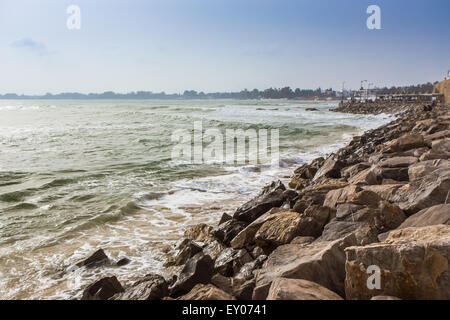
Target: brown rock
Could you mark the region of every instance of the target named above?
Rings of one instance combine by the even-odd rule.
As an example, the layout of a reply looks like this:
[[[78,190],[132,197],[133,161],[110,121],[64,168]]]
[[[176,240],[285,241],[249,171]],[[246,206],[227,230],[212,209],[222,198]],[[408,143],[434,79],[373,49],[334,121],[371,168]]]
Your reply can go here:
[[[313,244],[319,242],[328,241],[336,241],[350,236],[354,237],[355,241],[355,245],[365,245],[379,241],[377,237],[379,231],[373,226],[366,222],[352,221],[341,221],[334,219],[326,225],[322,234]]]
[[[211,235],[212,227],[206,224],[202,223],[203,224],[199,224],[188,227],[184,233],[184,236],[189,239],[195,241],[204,242],[204,241],[212,239],[212,233]]]
[[[401,229],[411,227],[422,227],[434,225],[443,224],[450,225],[450,204],[443,204],[439,205],[424,209],[406,219],[397,229]]]
[[[347,167],[343,168],[341,171],[341,176],[348,179],[354,176],[360,172],[366,169],[371,167],[371,164],[367,162],[361,162],[354,165]]]
[[[360,210],[364,208],[364,206],[362,205],[351,203],[343,203],[337,205],[336,219],[341,220],[342,220],[346,219],[349,215],[353,215]]]
[[[232,219],[232,216],[226,213],[223,213],[223,214],[219,222],[219,226],[220,225]]]
[[[298,176],[294,176],[290,181],[288,184],[289,188],[297,190],[301,190],[307,183],[309,180],[297,177]]]
[[[129,288],[123,293],[117,294],[112,298],[115,300],[159,300],[169,295],[168,285],[163,277],[155,274],[149,274],[142,279],[136,282]]]
[[[225,245],[224,245],[220,242],[216,240],[215,240],[208,242],[206,246],[203,247],[203,253],[210,256],[214,261],[218,256],[226,247]]]
[[[254,299],[265,299],[268,293],[271,284],[275,278],[282,277],[293,279],[303,279],[315,282],[339,294],[343,294],[345,273],[344,267],[345,259],[344,248],[355,244],[356,240],[353,235],[340,240],[329,242],[316,242],[306,245],[289,244],[281,246],[271,253],[264,265],[258,272],[256,278],[256,285],[253,296]]]
[[[315,239],[314,237],[306,236],[297,236],[299,237],[295,237],[290,243],[291,244],[307,244],[312,243]]]
[[[265,255],[260,255],[254,260],[243,265],[240,269],[238,273],[236,273],[234,278],[236,279],[249,280],[254,278],[254,272],[261,267],[264,262],[267,258],[267,256]]]
[[[96,267],[107,264],[110,264],[111,262],[109,258],[105,253],[103,249],[100,249],[96,251],[86,259],[75,264],[79,267],[85,266],[87,268],[91,268]]]
[[[398,181],[408,181],[409,179],[408,171],[408,167],[390,168],[382,168],[378,166],[374,166],[373,172],[376,176],[378,181],[383,181],[381,180],[388,179]]]
[[[252,300],[252,297],[255,286],[255,279],[245,280],[237,278],[233,278],[232,283],[233,283],[232,288],[232,292],[235,297],[239,300]]]
[[[418,162],[418,160],[416,157],[408,156],[406,157],[397,157],[389,158],[384,160],[379,163],[379,166],[383,168],[394,168],[407,167]]]
[[[177,248],[179,251],[177,255],[172,259],[166,262],[165,266],[178,266],[182,265],[187,262],[187,260],[194,256],[197,253],[202,251],[202,247],[197,244],[193,241],[189,239],[184,239],[178,246]]]
[[[267,298],[267,300],[343,300],[340,296],[326,288],[316,283],[302,279],[298,279],[276,278],[271,284]]]
[[[251,223],[235,236],[231,242],[231,246],[235,249],[239,249],[254,243],[254,238],[256,233],[259,229],[265,222],[273,220],[278,216],[274,215],[280,212],[284,212],[284,210],[279,208],[273,208]]]
[[[294,208],[296,208],[299,201],[303,202],[307,206],[301,209],[304,210],[312,204],[316,204],[321,206],[324,205],[324,201],[329,191],[343,188],[349,185],[347,182],[339,182],[335,183],[327,183],[309,186],[301,190],[299,194],[297,203],[295,204]],[[297,212],[302,213],[304,211],[293,210]]]
[[[442,159],[443,160],[433,160],[423,161],[416,164],[410,166],[408,170],[408,173],[410,181],[414,181],[420,179],[421,179],[427,175],[438,169],[445,169],[445,168],[449,169],[450,167],[450,161]]]
[[[402,300],[402,299],[395,297],[391,296],[379,295],[374,297],[373,297],[369,300]]]
[[[190,292],[178,298],[178,300],[210,300],[214,301],[221,300],[235,300],[235,298],[229,294],[211,284],[196,284]]]
[[[370,185],[379,184],[378,178],[377,176],[371,168],[368,168],[360,172],[351,178],[349,179],[349,183],[355,185]]]
[[[279,245],[289,243],[295,236],[299,235],[299,230],[302,220],[302,216],[296,212],[288,211],[281,212],[274,215],[274,219],[267,221],[259,228],[255,235],[255,243],[266,252],[269,252]]]
[[[115,276],[107,277],[103,278],[88,286],[83,292],[81,300],[106,300],[118,293],[125,292],[122,286]]]
[[[391,184],[389,185],[379,185],[363,186],[362,189],[374,192],[375,193],[383,200],[390,201],[391,203],[394,196],[398,190],[403,185],[399,184]]]
[[[232,219],[214,228],[211,232],[212,235],[217,239],[226,245],[229,246],[233,238],[246,227],[246,223],[238,220]]]
[[[436,225],[427,227],[402,229],[392,231],[386,240],[381,243],[372,244],[364,247],[350,247],[345,250],[347,255],[345,289],[347,299],[369,299],[375,296],[382,295],[394,296],[403,299],[450,299],[450,272],[449,268],[450,250],[450,225]],[[380,270],[380,288],[368,289],[367,282],[372,273],[367,272],[368,266],[378,266]]]
[[[423,138],[427,141],[440,140],[444,138],[449,138],[450,136],[450,130],[444,130],[442,131],[436,132],[432,134],[427,135]]]
[[[230,294],[231,294],[232,290],[232,278],[230,277],[226,277],[220,274],[215,274],[211,279],[211,284],[212,284],[218,288]]]
[[[279,181],[271,184],[265,187],[261,193],[255,198],[246,203],[235,211],[233,218],[247,223],[251,223],[259,217],[271,209],[275,207],[281,207],[286,200],[286,194],[283,193],[286,189],[284,185]]]
[[[331,178],[340,178],[341,176],[341,170],[344,166],[344,164],[342,161],[334,159],[331,155],[324,163],[320,169],[318,170],[313,179],[315,181],[319,180],[319,179],[324,177]]]
[[[123,266],[128,264],[132,261],[131,260],[125,257],[120,259],[116,262],[116,265],[120,267],[121,266]]]
[[[229,277],[240,270],[241,267],[247,263],[252,261],[254,259],[250,255],[245,249],[235,250],[231,248],[227,248],[221,252],[217,258],[214,264],[214,271],[224,276]]]
[[[435,205],[444,203],[450,188],[450,170],[446,169],[438,169],[418,180],[412,181],[410,184],[400,187],[391,199],[392,202],[398,203],[399,207],[409,215],[413,214],[421,210]]]
[[[323,205],[328,207],[331,208],[336,208],[337,204],[339,204],[348,202],[348,199],[358,192],[362,190],[363,189],[359,186],[351,185],[344,188],[329,191],[326,196]]]
[[[214,263],[210,256],[204,254],[201,252],[189,259],[179,275],[177,280],[174,285],[170,289],[170,295],[173,297],[177,297],[184,294],[188,293],[195,285],[200,283],[205,284],[209,282],[213,274],[213,268]]]
[[[425,147],[426,145],[424,141],[423,136],[418,134],[410,134],[408,133],[399,138],[392,141],[388,144],[387,149],[388,151],[395,152],[399,152],[406,151],[411,149]]]
[[[438,154],[444,154],[449,155],[450,153],[450,138],[446,138],[446,139],[437,140],[432,142],[432,149],[433,153]]]

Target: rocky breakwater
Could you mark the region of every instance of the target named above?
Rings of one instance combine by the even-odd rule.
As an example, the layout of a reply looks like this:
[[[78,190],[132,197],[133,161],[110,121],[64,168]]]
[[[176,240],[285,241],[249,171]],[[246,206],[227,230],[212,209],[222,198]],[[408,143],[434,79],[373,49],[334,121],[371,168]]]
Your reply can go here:
[[[450,299],[450,206],[449,202],[450,176],[450,108],[446,106],[405,108],[393,122],[354,138],[348,145],[325,159],[319,158],[296,169],[288,188],[278,181],[266,186],[259,195],[230,214],[225,213],[216,227],[202,224],[189,227],[185,233],[185,238],[178,243],[166,266],[178,266],[179,271],[171,276],[149,275],[130,284],[122,284],[114,277],[104,278],[84,289],[83,299],[208,299],[213,300],[228,299],[249,300],[312,299],[316,300],[371,299]],[[368,286],[373,270],[378,270],[378,285]]]
[[[391,114],[404,112],[412,108],[424,109],[425,111],[430,110],[437,104],[431,102],[425,105],[423,102],[411,101],[378,101],[358,102],[357,101],[340,103],[338,108],[330,109],[330,111],[337,112],[347,113],[362,114],[376,114],[387,113]]]

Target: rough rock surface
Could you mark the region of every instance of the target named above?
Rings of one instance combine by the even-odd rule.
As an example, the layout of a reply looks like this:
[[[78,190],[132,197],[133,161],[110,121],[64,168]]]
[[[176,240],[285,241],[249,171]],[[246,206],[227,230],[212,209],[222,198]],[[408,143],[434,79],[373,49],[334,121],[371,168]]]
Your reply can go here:
[[[107,277],[103,278],[88,286],[83,292],[81,300],[106,300],[118,293],[125,292],[122,286],[115,276]]]
[[[408,214],[411,215],[421,210],[435,205],[444,203],[450,189],[450,169],[438,169],[427,175],[421,179],[410,182],[410,184],[403,186],[397,190],[396,194],[392,197],[392,201],[398,203],[400,208]]]
[[[283,192],[287,189],[280,181],[272,183],[264,188],[260,195],[246,203],[235,211],[233,218],[237,220],[242,221],[249,223],[253,221],[274,207],[280,207],[286,200],[286,196]]]
[[[211,284],[196,284],[190,292],[178,298],[178,300],[235,300],[235,298],[229,294]]]
[[[361,247],[350,247],[346,249],[347,260],[346,265],[346,271],[345,290],[347,299],[369,299],[378,295],[394,296],[403,299],[450,299],[450,271],[449,267],[450,251],[450,225],[436,225],[419,228],[408,228],[392,231],[384,242]],[[366,271],[371,266],[376,266],[380,268],[380,288],[369,289],[367,284],[372,273]]]
[[[344,293],[345,263],[345,256],[344,249],[355,244],[356,240],[353,236],[349,236],[342,239],[331,241],[314,242],[306,245],[289,244],[278,247],[268,258],[263,267],[257,274],[254,298],[266,298],[270,285],[274,279],[280,277],[296,279],[303,279],[315,282],[341,295]]]
[[[144,277],[125,290],[125,292],[118,294],[113,297],[114,300],[159,300],[169,295],[168,284],[162,276],[154,274],[149,274]]]
[[[272,283],[268,293],[267,300],[344,300],[340,296],[324,287],[316,283],[302,279],[298,279],[276,278]]]
[[[170,295],[173,297],[177,297],[184,294],[188,293],[195,285],[200,283],[204,284],[208,284],[213,274],[213,261],[209,255],[206,255],[201,252],[189,259],[179,275],[177,280],[174,285],[170,289]]]
[[[76,262],[76,266],[81,267],[83,266],[87,268],[97,267],[103,265],[111,263],[109,258],[105,253],[103,249],[100,249],[94,252],[94,253],[84,260],[81,261],[77,263]]]

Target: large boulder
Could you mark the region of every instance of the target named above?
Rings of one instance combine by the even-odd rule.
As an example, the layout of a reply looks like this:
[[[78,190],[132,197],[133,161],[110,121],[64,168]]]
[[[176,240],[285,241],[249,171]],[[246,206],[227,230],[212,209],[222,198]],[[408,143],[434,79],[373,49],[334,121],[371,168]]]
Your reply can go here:
[[[421,210],[435,205],[444,203],[450,189],[450,169],[441,168],[443,169],[438,169],[427,175],[421,179],[413,181],[406,185],[399,188],[391,200],[399,205],[399,207],[409,215],[413,214]]]
[[[234,237],[238,234],[245,228],[247,224],[244,222],[233,219],[228,221],[227,221],[214,228],[211,232],[214,237],[224,244],[228,246],[230,245],[230,243]]]
[[[254,243],[254,238],[256,233],[263,224],[276,218],[278,213],[285,211],[280,208],[273,208],[258,218],[247,226],[233,238],[230,244],[235,249],[239,249]]]
[[[172,265],[178,266],[183,265],[188,259],[192,257],[199,252],[202,251],[202,247],[193,241],[189,239],[186,238],[178,245],[177,249],[179,250],[177,254],[174,258],[169,259],[166,263],[165,266],[174,266]]]
[[[360,186],[352,185],[350,185],[343,188],[336,189],[332,190],[327,193],[323,203],[323,205],[334,209],[339,204],[348,202],[348,199],[358,192],[362,190]]]
[[[423,136],[419,134],[410,134],[408,133],[397,139],[395,139],[389,143],[387,147],[387,151],[394,152],[399,152],[406,151],[411,149],[420,148],[426,146]]]
[[[334,212],[331,208],[314,205],[310,205],[301,215],[297,212],[283,210],[279,211],[273,209],[256,220],[239,233],[231,242],[232,247],[237,249],[255,243],[260,247],[264,249],[266,253],[270,252],[276,247],[280,245],[289,243],[293,239],[298,236],[312,236],[316,237],[320,235],[324,226]]]
[[[409,179],[408,171],[408,167],[404,167],[394,168],[375,166],[373,170],[374,175],[376,175],[376,179],[379,181],[385,180],[404,181],[408,181]]]
[[[418,162],[418,158],[410,156],[405,156],[407,157],[394,157],[383,160],[378,165],[382,168],[395,168],[408,167]]]
[[[348,180],[348,182],[354,185],[372,185],[379,184],[380,180],[379,182],[377,175],[375,174],[373,169],[369,168],[366,169],[360,172]]]
[[[450,153],[450,139],[448,138],[444,139],[438,140],[432,142],[432,151],[436,154],[445,154],[448,156]]]
[[[213,274],[214,267],[214,263],[210,256],[204,254],[200,252],[188,260],[177,279],[177,280],[170,289],[170,295],[173,297],[177,297],[184,294],[188,293],[195,285],[200,283],[204,284],[208,284]]]
[[[322,178],[340,178],[341,176],[341,169],[346,165],[343,161],[335,159],[335,157],[334,156],[330,156],[324,163],[316,173],[313,179],[313,181],[317,181]]]
[[[255,279],[245,280],[241,278],[233,278],[232,281],[232,294],[239,300],[252,300],[253,293],[255,286]]]
[[[226,247],[224,244],[217,240],[213,240],[208,242],[207,243],[203,248],[203,252],[205,255],[209,255],[213,260],[217,259],[217,258],[219,255]]]
[[[221,252],[215,261],[214,266],[214,271],[224,276],[229,277],[240,270],[240,268],[249,262],[253,260],[249,253],[244,249],[236,250],[232,248],[227,248]]]
[[[254,299],[266,299],[270,286],[275,278],[282,277],[292,279],[303,279],[315,282],[341,295],[344,293],[345,263],[345,248],[356,244],[355,236],[351,235],[335,241],[330,241],[314,242],[310,244],[303,245],[295,244],[288,244],[279,247],[272,252],[263,266],[257,273],[256,280],[256,285],[253,296]]]
[[[298,279],[276,278],[271,284],[267,298],[267,300],[344,300],[340,296],[326,288],[316,283],[302,279]]]
[[[123,293],[117,294],[112,298],[115,300],[159,300],[169,295],[168,284],[162,276],[154,274],[148,274],[144,278],[137,281],[128,288]]]
[[[238,273],[236,273],[234,277],[235,279],[250,280],[254,278],[254,274],[257,269],[259,269],[267,258],[267,256],[265,255],[261,255],[256,258],[256,259],[252,261],[247,263],[241,267]]]
[[[324,206],[335,209],[339,204],[350,203],[361,205],[371,206],[376,207],[381,199],[381,198],[377,193],[369,190],[364,189],[359,186],[355,185],[351,185],[344,188],[333,190],[328,193],[326,197],[324,202]]]
[[[235,211],[233,218],[243,222],[250,223],[271,209],[275,207],[281,207],[286,200],[286,195],[284,192],[286,189],[284,185],[279,181],[277,182],[273,182],[269,185],[265,187],[261,193],[255,198],[246,203]]]
[[[322,158],[316,158],[318,159],[314,159],[311,163],[302,165],[302,166],[298,168],[294,171],[294,175],[289,183],[289,187],[293,189],[301,189],[308,181],[312,179],[325,160]]]
[[[413,181],[421,179],[426,176],[438,169],[449,169],[450,167],[450,161],[442,159],[438,159],[440,160],[434,160],[422,161],[418,163],[411,165],[408,170],[409,180]]]
[[[341,170],[341,176],[347,179],[349,179],[357,174],[362,171],[366,169],[371,167],[371,164],[367,162],[361,162],[354,165],[346,167]]]
[[[184,233],[184,236],[189,239],[194,241],[203,242],[207,240],[209,240],[213,237],[211,233],[212,229],[212,226],[202,223],[203,224],[199,224],[191,226],[186,229]]]
[[[250,279],[225,277],[219,274],[217,274],[212,277],[211,282],[214,285],[218,288],[229,294],[230,294],[239,300],[251,300],[255,284],[255,282],[253,278]]]
[[[315,242],[319,242],[326,241],[326,242],[339,240],[352,235],[355,239],[355,245],[366,245],[378,241],[377,234],[378,236],[378,230],[373,226],[366,222],[352,221],[342,221],[334,219],[326,225],[322,234]]]
[[[257,245],[263,249],[267,254],[278,246],[289,243],[297,236],[314,236],[316,237],[321,234],[323,227],[328,220],[331,210],[330,208],[314,205],[305,210],[305,213],[301,214],[291,211],[277,213],[275,219],[266,222],[260,227],[255,235],[255,241]]]
[[[375,296],[382,295],[394,296],[403,299],[450,299],[450,272],[449,268],[450,250],[450,225],[436,225],[418,228],[408,228],[392,231],[384,242],[361,247],[347,247],[347,252],[345,290],[347,299],[369,299]],[[379,289],[368,285],[369,282],[376,285],[374,278],[368,278],[375,276],[374,271],[378,267],[380,271]]]
[[[346,187],[349,184],[346,182],[336,182],[334,183],[326,183],[314,185],[309,186],[302,189],[299,193],[297,200],[293,206],[293,210],[297,212],[302,213],[310,206],[314,204],[322,206],[327,195],[329,191]]]
[[[362,186],[362,189],[376,193],[381,199],[386,201],[393,202],[392,200],[394,196],[397,192],[402,186],[402,184],[384,184],[382,185],[376,185]]]
[[[88,286],[83,292],[81,300],[106,300],[110,298],[119,293],[124,292],[124,290],[122,286],[115,276],[107,277],[103,278]]]
[[[413,215],[407,218],[397,229],[401,229],[411,227],[421,227],[442,224],[450,225],[450,204],[443,204],[439,205],[424,209]]]
[[[178,298],[178,300],[214,300],[212,301],[221,300],[235,300],[235,298],[229,294],[211,284],[196,284],[190,292]]]

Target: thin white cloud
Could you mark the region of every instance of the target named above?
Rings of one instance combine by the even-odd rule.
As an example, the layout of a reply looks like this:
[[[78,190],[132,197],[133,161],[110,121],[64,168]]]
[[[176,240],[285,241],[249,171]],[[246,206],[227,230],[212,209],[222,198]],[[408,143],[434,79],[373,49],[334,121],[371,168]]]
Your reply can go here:
[[[33,39],[29,38],[25,38],[16,41],[10,44],[11,47],[28,51],[36,54],[40,56],[50,55],[55,53],[55,51],[49,51],[46,46],[46,45],[40,42],[34,41]]]

